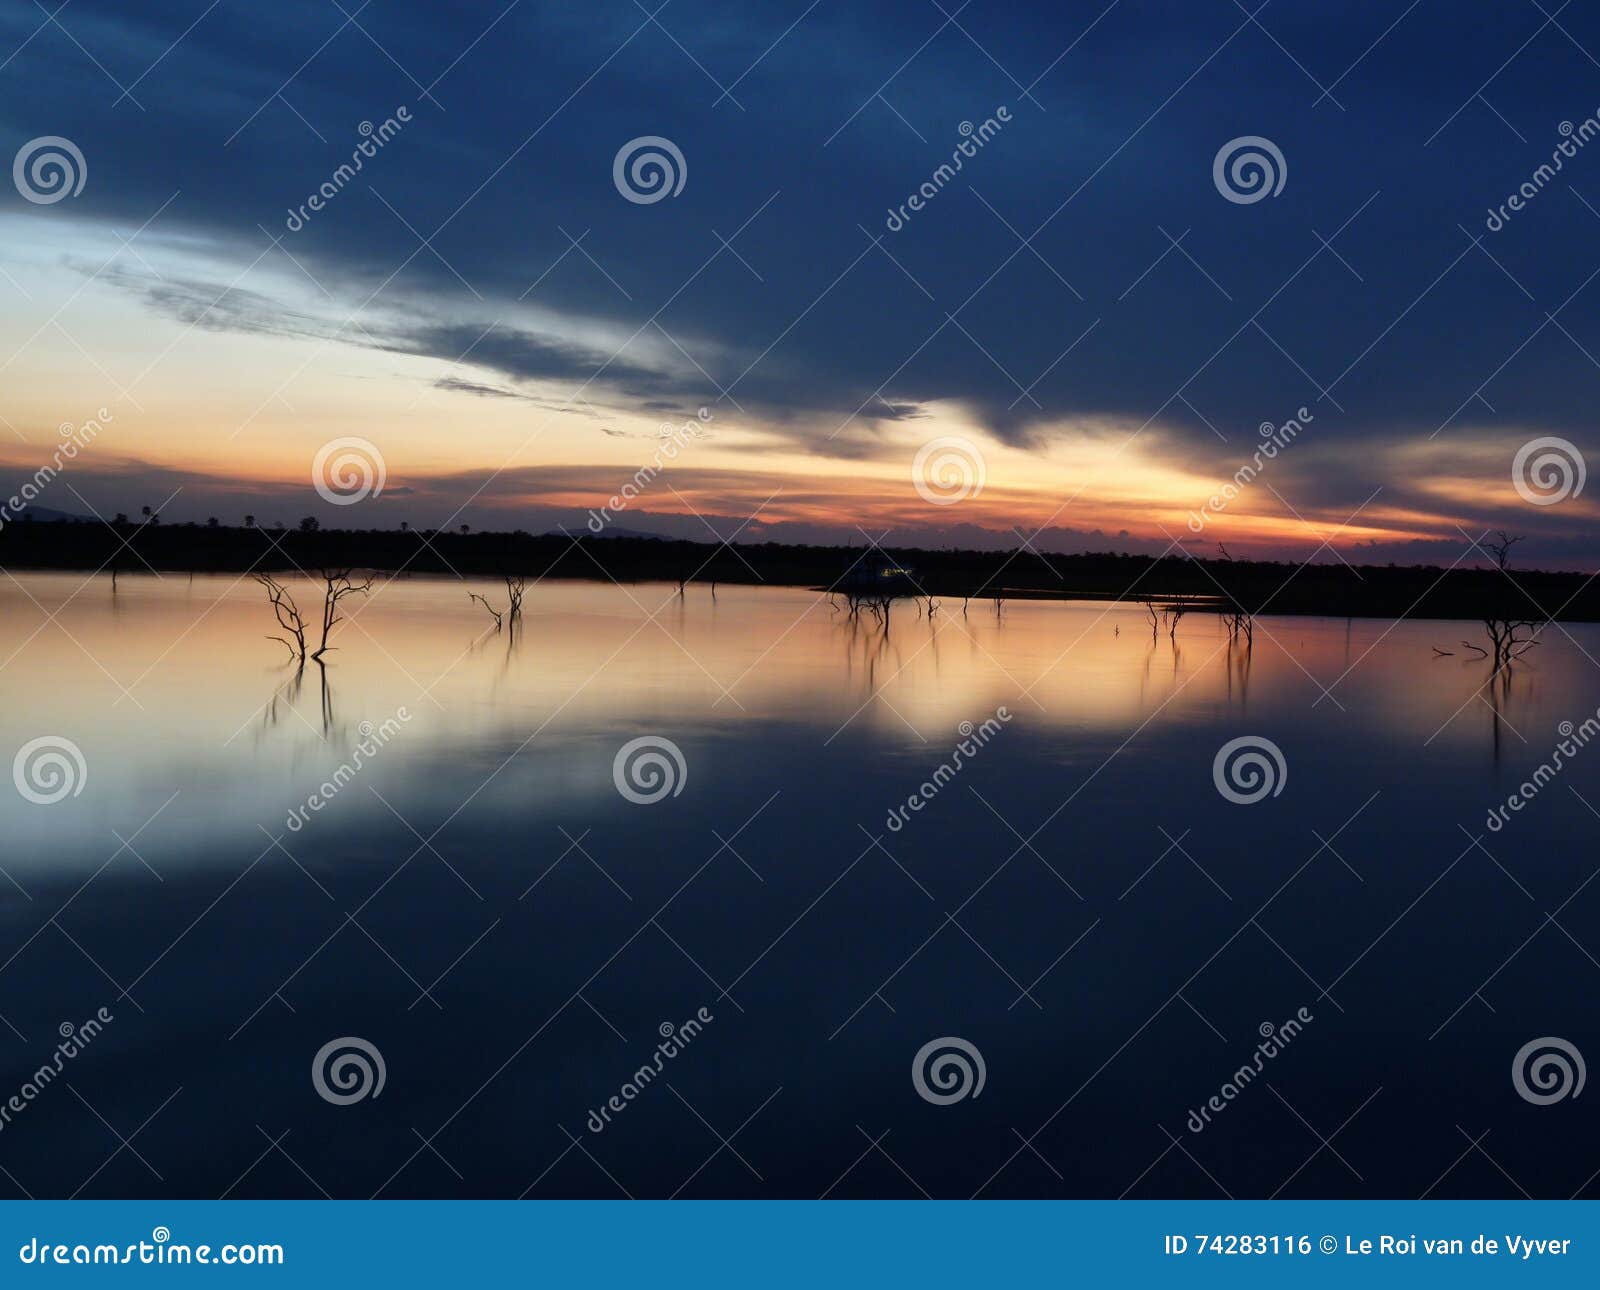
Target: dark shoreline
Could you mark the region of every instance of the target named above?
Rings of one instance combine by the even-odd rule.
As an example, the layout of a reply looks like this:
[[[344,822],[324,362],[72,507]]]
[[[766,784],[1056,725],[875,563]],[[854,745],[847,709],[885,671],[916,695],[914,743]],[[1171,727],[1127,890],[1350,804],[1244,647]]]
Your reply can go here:
[[[1253,613],[1344,617],[1600,622],[1600,582],[1590,574],[1492,569],[1487,555],[1474,558],[1475,567],[1318,564],[1113,554],[1041,555],[1029,550],[1008,552],[755,544],[725,545],[654,538],[379,530],[278,530],[204,525],[112,524],[66,521],[22,521],[0,528],[0,568],[37,571],[245,573],[347,568],[393,573],[504,577],[800,586],[899,595],[927,593],[937,600],[1058,599],[1184,602],[1197,613],[1237,608]],[[910,578],[883,575],[886,565],[910,569]]]

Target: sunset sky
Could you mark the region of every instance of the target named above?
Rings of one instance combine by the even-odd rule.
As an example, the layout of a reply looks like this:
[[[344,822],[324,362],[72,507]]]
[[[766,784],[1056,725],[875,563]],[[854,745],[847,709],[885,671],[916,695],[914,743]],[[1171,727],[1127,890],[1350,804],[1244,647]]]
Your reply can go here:
[[[1050,6],[922,0],[900,4],[588,3],[281,0],[224,23],[211,0],[76,1],[0,10],[0,149],[8,159],[47,135],[70,140],[84,159],[82,192],[43,203],[0,185],[0,482],[10,490],[50,459],[62,426],[109,414],[104,430],[35,503],[43,511],[105,515],[161,506],[163,521],[320,518],[344,526],[576,527],[652,457],[663,426],[710,418],[618,523],[636,531],[788,539],[1012,546],[1020,534],[1045,550],[1235,551],[1302,559],[1325,543],[1372,560],[1451,562],[1486,527],[1528,534],[1524,562],[1590,568],[1600,559],[1593,486],[1554,505],[1530,505],[1512,484],[1517,450],[1541,436],[1600,451],[1600,145],[1575,130],[1600,111],[1600,10],[1549,3],[1286,3],[1107,0]],[[328,506],[310,483],[317,449],[349,435],[375,444],[385,465],[384,492],[353,507]],[[684,157],[682,191],[648,203],[625,199],[612,174],[620,148],[644,135],[668,138]],[[1254,202],[1227,200],[1213,177],[1218,150],[1244,135],[1268,138],[1285,159],[1282,191]],[[982,490],[949,506],[927,502],[913,481],[918,449],[948,435],[970,443],[982,465]],[[1308,412],[1295,441],[1197,535],[1188,522],[1277,425]],[[390,136],[318,211],[298,212],[367,135],[402,111]],[[1000,108],[997,127],[920,209],[889,219]],[[1571,134],[1571,156],[1507,219],[1489,220]]]

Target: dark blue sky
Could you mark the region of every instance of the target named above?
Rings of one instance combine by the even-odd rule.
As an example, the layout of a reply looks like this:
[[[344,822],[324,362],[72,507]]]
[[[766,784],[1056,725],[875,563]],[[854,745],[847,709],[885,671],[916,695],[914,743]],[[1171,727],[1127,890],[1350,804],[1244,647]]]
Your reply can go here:
[[[743,452],[757,473],[770,453],[809,453],[829,478],[847,461],[880,461],[893,421],[941,403],[999,442],[1046,454],[1065,436],[1142,437],[1175,469],[1225,480],[1256,444],[1255,426],[1313,409],[1316,436],[1272,466],[1282,502],[1331,526],[1382,487],[1382,507],[1437,517],[1429,537],[1466,523],[1514,525],[1546,559],[1589,561],[1597,552],[1587,494],[1555,507],[1522,506],[1508,487],[1513,453],[1530,437],[1553,434],[1592,453],[1600,350],[1600,142],[1585,149],[1496,233],[1484,222],[1557,148],[1560,127],[1600,111],[1600,10],[1556,2],[1244,4],[1223,0],[1068,3],[727,4],[674,0],[651,16],[641,5],[294,0],[246,6],[239,0],[71,0],[55,25],[30,4],[0,11],[0,137],[8,155],[41,134],[70,137],[89,159],[90,181],[78,199],[35,209],[6,189],[0,212],[53,221],[93,221],[132,231],[179,191],[158,226],[213,241],[220,255],[155,280],[132,264],[107,276],[155,313],[242,335],[318,336],[327,325],[244,289],[205,313],[229,279],[218,260],[250,264],[272,230],[330,295],[356,304],[379,287],[390,313],[355,342],[382,350],[454,361],[505,302],[528,296],[552,314],[680,342],[703,372],[507,323],[479,341],[458,383],[530,395],[555,382],[661,415],[732,401],[758,432]],[[671,138],[688,163],[681,194],[648,206],[619,200],[610,162],[620,144],[642,134]],[[1269,137],[1287,161],[1282,193],[1249,205],[1224,200],[1213,183],[1212,159],[1231,138]],[[289,235],[284,220],[352,152],[360,121],[382,122],[404,104],[413,119],[326,210]],[[897,233],[884,222],[953,151],[963,122],[982,123],[1004,105],[1011,120]],[[567,237],[584,234],[598,267],[580,266]]]

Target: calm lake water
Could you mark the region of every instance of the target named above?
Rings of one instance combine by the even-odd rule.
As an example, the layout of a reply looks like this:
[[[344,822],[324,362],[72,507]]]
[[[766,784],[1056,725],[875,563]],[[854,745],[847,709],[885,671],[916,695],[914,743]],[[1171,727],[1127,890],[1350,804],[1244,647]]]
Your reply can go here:
[[[1518,1050],[1548,1036],[1598,1058],[1600,746],[1581,750],[1495,833],[1486,820],[1600,703],[1600,629],[1553,627],[1501,692],[1459,642],[1483,634],[1470,623],[1263,619],[1246,653],[1206,614],[1153,635],[1142,608],[1078,602],[894,608],[888,631],[803,589],[557,583],[529,587],[520,629],[496,634],[471,589],[504,606],[503,587],[400,579],[350,602],[326,668],[286,666],[261,589],[229,578],[15,574],[0,580],[0,678],[13,780],[0,795],[0,1190],[37,1196],[1420,1196],[1595,1195],[1600,1095],[1531,1103],[1512,1079]],[[314,1059],[328,1042],[353,1036],[382,1056],[382,1090],[342,1105],[339,1079],[365,1073]],[[1242,804],[1219,791],[1214,760],[1240,737],[1279,752],[1221,782],[1248,797],[1258,771],[1278,790]],[[964,1067],[913,1062],[928,1042],[953,1038],[981,1057],[945,1044]]]

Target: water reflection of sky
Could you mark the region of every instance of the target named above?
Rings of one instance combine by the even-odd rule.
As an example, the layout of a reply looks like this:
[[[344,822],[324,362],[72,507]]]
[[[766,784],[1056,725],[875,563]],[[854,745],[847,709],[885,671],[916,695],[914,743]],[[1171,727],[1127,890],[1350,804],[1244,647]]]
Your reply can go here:
[[[456,582],[396,581],[354,608],[325,669],[286,667],[260,589],[225,578],[100,580],[26,574],[0,588],[8,753],[42,733],[75,741],[89,768],[82,794],[45,808],[8,794],[0,1000],[8,1082],[47,1057],[57,1024],[109,1002],[118,1019],[71,1068],[72,1087],[125,1134],[181,1088],[147,1130],[149,1167],[122,1150],[85,1194],[218,1194],[265,1149],[234,1193],[397,1194],[670,1194],[714,1151],[686,1193],[845,1194],[1221,1194],[1303,1194],[1419,1194],[1467,1150],[1434,1194],[1517,1194],[1458,1126],[1535,1195],[1571,1194],[1589,1175],[1570,1147],[1593,1099],[1534,1109],[1509,1088],[1511,1054],[1538,1034],[1591,1037],[1600,925],[1593,847],[1600,751],[1584,754],[1498,835],[1483,821],[1600,699],[1600,631],[1552,630],[1503,692],[1483,692],[1475,624],[1266,619],[1247,654],[1202,614],[1152,634],[1142,607],[1017,602],[895,609],[888,633],[805,590],[557,584],[532,588],[518,633],[499,632]],[[34,1194],[70,1193],[118,1145],[72,1092],[58,1089],[0,1132],[0,1161]],[[305,1069],[323,1041],[364,1034],[384,1051],[391,1081],[380,1100],[336,1109],[314,1098]],[[657,1026],[707,1006],[717,1017],[657,1088],[598,1136],[583,1120],[653,1049]],[[927,1106],[910,1089],[910,1056],[940,1035],[966,1036],[987,1059],[985,1094],[950,1108]],[[1307,1007],[1316,1017],[1257,1087],[1198,1135],[1183,1120],[1254,1050],[1259,1025]],[[1277,743],[1289,769],[1281,794],[1246,808],[1223,801],[1211,779],[1216,749],[1243,733]],[[643,733],[671,738],[688,766],[681,793],[649,807],[625,802],[612,782],[616,749]],[[1013,718],[896,833],[884,819],[950,757],[961,722],[980,723],[1003,705]],[[404,710],[410,717],[302,830],[284,822],[353,752],[363,733]]]

